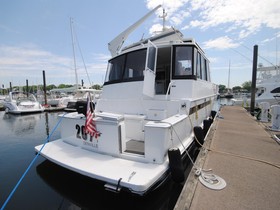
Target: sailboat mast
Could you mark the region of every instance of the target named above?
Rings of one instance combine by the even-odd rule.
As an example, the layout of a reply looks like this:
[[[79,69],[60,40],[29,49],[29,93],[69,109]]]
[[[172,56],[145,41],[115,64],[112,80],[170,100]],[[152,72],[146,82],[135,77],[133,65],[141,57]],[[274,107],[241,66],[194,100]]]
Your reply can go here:
[[[229,62],[229,67],[228,80],[228,91],[230,87],[230,59]]]
[[[73,31],[73,20],[74,19],[70,18],[70,23],[71,33],[72,45],[73,57],[74,61],[74,65],[75,77],[76,89],[78,89],[78,77],[77,73],[76,60],[75,49],[75,45]]]

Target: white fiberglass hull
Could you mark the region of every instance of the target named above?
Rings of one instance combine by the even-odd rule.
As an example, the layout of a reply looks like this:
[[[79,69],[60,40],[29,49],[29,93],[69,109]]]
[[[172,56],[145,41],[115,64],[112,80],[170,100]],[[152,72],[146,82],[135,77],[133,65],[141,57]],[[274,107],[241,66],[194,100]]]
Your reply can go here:
[[[21,114],[36,113],[42,112],[45,110],[43,109],[33,109],[31,110],[9,110],[8,113],[15,114]]]
[[[168,170],[168,163],[167,159],[163,164],[146,163],[133,161],[115,157],[90,151],[78,146],[74,146],[61,139],[55,141],[47,143],[40,153],[43,156],[47,159],[61,166],[78,173],[104,182],[119,188],[127,188],[132,192],[140,195],[144,194],[155,184],[162,179]],[[42,146],[42,145],[39,145],[34,148],[38,153]]]
[[[23,108],[13,105],[15,104],[9,103],[5,103],[4,105],[6,113],[16,114],[20,114],[37,113],[45,111],[43,107],[37,108],[32,108],[34,107],[28,108],[30,107],[25,108],[24,106]],[[33,104],[32,106],[34,106]],[[38,104],[37,106],[39,106]]]
[[[44,109],[36,99],[33,94],[28,94],[21,92],[10,92],[8,96],[5,99],[3,103],[5,110],[6,113],[18,114],[22,114],[35,113],[42,112],[45,110]]]

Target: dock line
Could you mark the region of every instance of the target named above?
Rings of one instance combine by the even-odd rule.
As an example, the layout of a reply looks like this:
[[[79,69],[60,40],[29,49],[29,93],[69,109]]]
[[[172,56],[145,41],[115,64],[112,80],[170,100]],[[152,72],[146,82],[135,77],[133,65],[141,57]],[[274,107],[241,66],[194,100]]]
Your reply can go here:
[[[221,190],[225,188],[226,187],[226,183],[224,179],[217,175],[212,173],[207,173],[210,171],[212,171],[212,169],[203,169],[197,166],[186,149],[184,145],[174,127],[171,123],[166,122],[162,122],[169,124],[173,130],[175,134],[179,140],[181,144],[185,150],[187,155],[191,162],[193,166],[196,170],[195,174],[198,176],[201,183],[208,188],[214,190]],[[189,115],[188,116],[192,128],[193,130],[193,124]],[[195,140],[198,141],[197,137],[196,136],[194,132],[194,134]],[[206,137],[208,133],[210,129],[209,129],[206,135]],[[172,138],[172,132],[171,134],[171,140]],[[202,146],[200,143],[199,144]]]
[[[56,130],[59,125],[64,117],[67,113],[64,113],[51,132],[49,136],[45,139],[45,143],[42,146],[40,150],[36,155],[27,168],[15,186],[11,192],[1,208],[1,210],[5,210],[4,209],[13,195],[24,178],[40,154],[46,144],[47,143],[48,143],[55,130]]]
[[[249,160],[256,161],[258,162],[267,164],[275,167],[279,169],[280,169],[280,165],[278,165],[275,163],[269,162],[264,160],[251,157],[242,155],[235,154],[233,153],[225,152],[217,150],[211,149],[212,148],[207,148],[203,145],[200,143],[195,134],[194,133],[195,140],[201,147],[202,148],[207,151],[210,151],[218,153],[225,155],[229,155],[235,157],[237,157]]]

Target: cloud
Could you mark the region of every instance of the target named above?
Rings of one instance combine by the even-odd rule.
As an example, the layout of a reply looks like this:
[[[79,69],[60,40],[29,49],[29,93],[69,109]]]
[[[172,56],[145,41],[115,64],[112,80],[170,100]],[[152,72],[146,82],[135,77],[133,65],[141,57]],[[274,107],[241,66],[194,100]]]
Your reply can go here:
[[[181,27],[182,31],[189,28],[199,28],[204,30],[215,27],[219,27],[228,32],[231,31],[235,31],[238,35],[239,39],[242,39],[260,30],[262,26],[276,29],[280,28],[280,5],[278,0],[268,0],[264,1],[248,0],[205,0],[165,0],[163,6],[168,14],[167,19],[169,23],[176,27]],[[151,9],[162,3],[162,0],[146,0],[147,9]],[[158,15],[163,12],[158,9],[157,13]]]
[[[13,46],[0,46],[0,70],[2,71],[6,70],[11,72],[11,74],[17,74],[10,70],[19,71],[28,71],[28,72],[36,70],[43,70],[43,68],[56,69],[59,67],[69,68],[71,60],[68,58],[56,55],[53,54],[47,51],[42,50],[31,45],[27,46],[21,46],[17,47]]]
[[[191,26],[195,27],[206,28],[215,27],[226,24],[230,24],[231,29],[233,26],[237,29],[241,30],[239,34],[239,38],[244,38],[257,31],[263,26],[274,28],[280,28],[280,24],[279,20],[280,16],[279,9],[280,11],[280,5],[277,0],[258,1],[252,0],[223,0],[225,1],[217,0],[213,0],[209,1],[205,0],[195,0],[191,1],[192,11],[198,12],[198,19],[196,23]]]
[[[18,80],[33,79],[38,79],[38,77],[41,82],[42,75],[42,71],[45,70],[46,71],[47,81],[49,80],[52,84],[56,82],[51,82],[56,80],[58,84],[65,83],[67,84],[75,82],[74,62],[72,56],[68,57],[54,54],[45,50],[43,50],[34,45],[30,44],[23,46],[0,46],[0,75],[7,78],[7,77]],[[93,63],[85,63],[88,73],[94,77],[94,75],[104,75],[107,67],[107,61],[110,55],[98,54],[94,54],[92,57]],[[86,72],[83,63],[77,59],[77,69],[79,78],[86,78]],[[0,81],[2,83],[8,81]]]
[[[260,44],[263,45],[270,42],[274,41],[276,38],[276,42],[278,37],[279,39],[280,35],[280,32],[277,32],[277,34],[276,32],[272,38],[268,38],[261,41]]]
[[[182,24],[182,23],[186,17],[190,16],[190,14],[188,10],[185,10],[181,8],[190,0],[164,0],[166,1],[158,0],[147,0],[146,3],[147,8],[151,10],[152,9],[159,5],[162,5],[162,8],[164,8],[166,13],[167,13],[166,20],[168,22],[172,25],[175,26]],[[160,27],[159,28],[159,23],[155,23],[151,28],[150,31],[151,35],[153,32],[160,31],[162,28],[162,23]],[[163,15],[163,11],[162,9],[158,9],[156,12],[157,16],[161,16]],[[156,21],[160,21],[159,17]],[[169,27],[171,26],[167,26],[165,27]],[[157,30],[152,30],[155,29]]]
[[[190,0],[164,0],[166,1],[158,0],[147,0],[146,3],[148,9],[152,9],[159,5],[163,5],[161,6],[168,12],[169,16],[171,16],[176,12],[185,4]],[[157,10],[157,14],[160,15],[162,14],[162,10]]]
[[[220,50],[231,48],[235,48],[239,46],[239,44],[234,42],[233,40],[226,36],[222,37],[221,37],[214,39],[208,41],[203,43],[204,47],[204,49],[208,49],[212,48],[217,49],[222,49]]]
[[[162,24],[156,24],[152,25],[152,26],[149,31],[150,34],[155,34],[153,33],[160,32],[162,29]]]

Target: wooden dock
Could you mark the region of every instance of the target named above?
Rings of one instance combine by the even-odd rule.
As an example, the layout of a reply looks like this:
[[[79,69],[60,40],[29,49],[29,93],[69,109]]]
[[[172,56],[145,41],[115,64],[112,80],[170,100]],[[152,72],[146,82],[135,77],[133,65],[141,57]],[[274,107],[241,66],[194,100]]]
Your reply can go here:
[[[45,107],[44,111],[47,112],[53,112],[64,111],[65,107],[54,107],[48,106],[50,107]]]
[[[280,145],[273,138],[274,133],[265,128],[272,123],[262,123],[258,121],[243,108],[236,106],[224,106],[221,110],[220,115],[223,118],[217,118],[213,124],[203,147],[211,149],[213,151],[201,151],[196,161],[196,165],[204,169],[212,168],[212,173],[222,177],[226,182],[227,186],[221,190],[213,190],[202,185],[195,174],[193,169],[188,178],[174,208],[176,210],[190,209],[191,210],[206,210],[213,209],[217,210],[232,209],[267,209],[272,210],[280,209]]]

